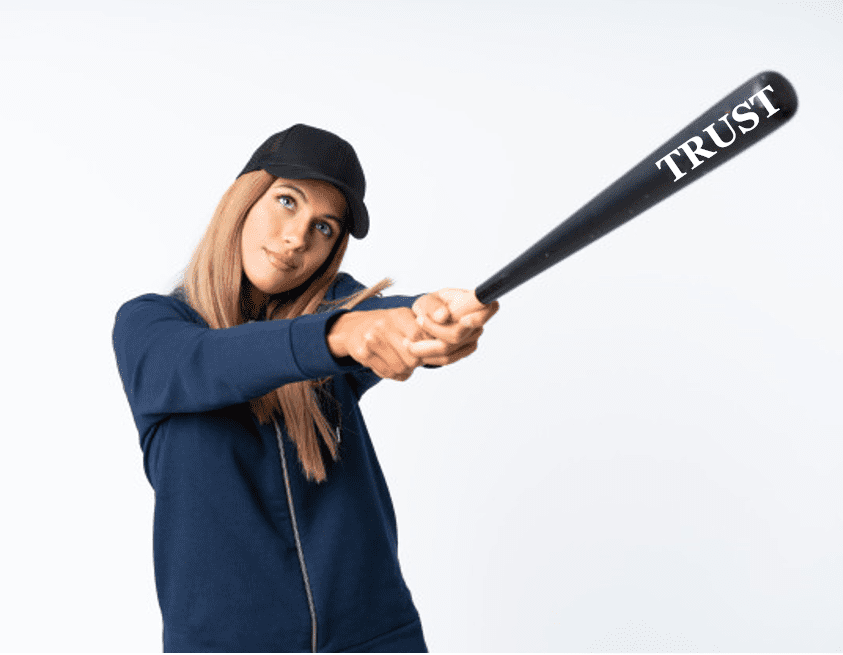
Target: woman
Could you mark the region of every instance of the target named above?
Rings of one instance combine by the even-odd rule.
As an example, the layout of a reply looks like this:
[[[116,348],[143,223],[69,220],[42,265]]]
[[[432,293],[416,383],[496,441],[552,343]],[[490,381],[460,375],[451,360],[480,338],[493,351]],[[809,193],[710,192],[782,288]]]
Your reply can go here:
[[[498,309],[478,303],[471,292],[450,289],[418,297],[379,297],[388,280],[368,290],[339,269],[350,235],[362,239],[368,231],[364,175],[352,146],[332,133],[297,124],[273,136],[260,147],[222,199],[178,287],[168,296],[146,293],[118,309],[113,336],[118,366],[140,436],[146,474],[155,491],[153,543],[156,585],[163,618],[164,651],[426,651],[421,624],[398,564],[395,519],[389,493],[358,406],[361,395],[382,377],[405,381],[419,365],[442,367],[473,353],[484,324]]]

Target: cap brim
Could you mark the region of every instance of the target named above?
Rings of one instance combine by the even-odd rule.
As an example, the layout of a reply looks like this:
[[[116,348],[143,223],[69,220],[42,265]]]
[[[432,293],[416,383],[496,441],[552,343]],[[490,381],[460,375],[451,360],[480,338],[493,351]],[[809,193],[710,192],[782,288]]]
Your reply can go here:
[[[350,219],[349,232],[354,238],[361,239],[367,235],[369,227],[369,221],[368,212],[364,203],[360,201],[348,186],[340,181],[311,168],[289,164],[271,164],[262,168],[267,172],[278,177],[289,179],[314,179],[329,182],[342,192],[348,205]]]

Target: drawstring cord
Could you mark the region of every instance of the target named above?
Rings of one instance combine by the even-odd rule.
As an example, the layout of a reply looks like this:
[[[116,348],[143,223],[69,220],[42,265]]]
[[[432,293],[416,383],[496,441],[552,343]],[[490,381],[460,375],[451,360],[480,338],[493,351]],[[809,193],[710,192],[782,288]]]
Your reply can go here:
[[[301,571],[306,593],[311,620],[311,652],[317,652],[317,622],[316,611],[309,580],[298,528],[289,479],[286,457],[281,430],[276,420],[273,420],[280,453],[284,480],[290,517],[294,535]]]

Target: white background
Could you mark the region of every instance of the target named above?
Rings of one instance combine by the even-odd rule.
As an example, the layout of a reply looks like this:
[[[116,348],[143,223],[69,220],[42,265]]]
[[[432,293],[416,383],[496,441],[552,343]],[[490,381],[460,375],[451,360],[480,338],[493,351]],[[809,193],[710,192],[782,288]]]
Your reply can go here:
[[[137,437],[110,346],[114,314],[123,301],[142,293],[170,291],[223,192],[264,138],[298,121],[330,129],[353,143],[366,169],[372,233],[350,247],[344,268],[366,283],[393,276],[397,293],[412,294],[447,286],[472,288],[745,80],[766,68],[784,73],[799,93],[800,107],[792,122],[731,162],[506,297],[477,354],[449,369],[419,372],[407,383],[384,382],[362,404],[397,506],[403,571],[421,614],[430,650],[442,651],[843,651],[843,479],[843,332],[840,205],[842,3],[733,0],[729,2],[520,2],[100,2],[0,4],[0,133],[4,242],[2,503],[2,648],[9,650],[161,651],[161,627],[152,570],[152,490],[144,476]]]

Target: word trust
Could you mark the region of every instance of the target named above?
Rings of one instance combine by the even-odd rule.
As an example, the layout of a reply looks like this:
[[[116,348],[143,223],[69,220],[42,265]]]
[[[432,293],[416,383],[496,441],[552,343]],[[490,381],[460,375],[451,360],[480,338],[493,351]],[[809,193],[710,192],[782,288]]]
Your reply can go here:
[[[692,164],[691,169],[695,169],[704,162],[700,157],[708,159],[714,156],[718,151],[703,148],[703,139],[699,136],[694,136],[669,153],[654,163],[661,170],[663,161],[675,176],[674,182],[686,175],[671,157],[681,157],[680,148]],[[751,108],[749,103],[758,100],[766,110],[768,118],[781,109],[774,108],[769,99],[764,95],[765,91],[773,92],[771,85],[767,85],[763,89],[735,107],[731,113],[732,119],[737,123],[752,122],[748,128],[738,124],[739,130],[744,134],[754,129],[761,122],[758,116]],[[726,148],[734,142],[737,136],[735,130],[729,122],[729,113],[719,119],[729,127],[731,134],[731,139],[724,142],[715,130],[716,121],[703,130],[710,136],[716,146],[720,148]]]

